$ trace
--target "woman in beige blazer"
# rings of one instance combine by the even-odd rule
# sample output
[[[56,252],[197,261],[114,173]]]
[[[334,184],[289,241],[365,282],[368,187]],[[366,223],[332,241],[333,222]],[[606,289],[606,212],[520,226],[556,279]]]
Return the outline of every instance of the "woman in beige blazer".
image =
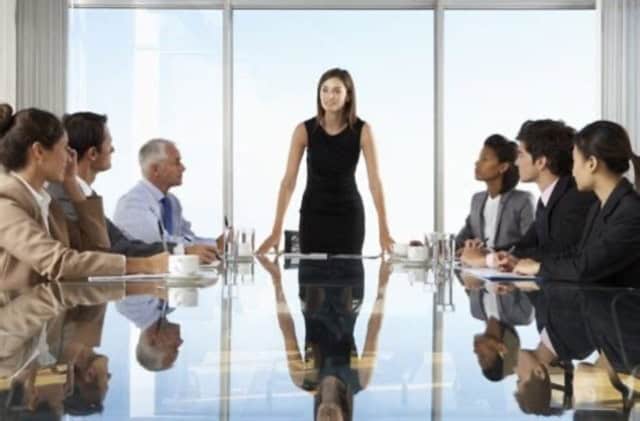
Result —
[[[59,119],[52,114],[35,108],[25,109],[13,114],[12,108],[6,104],[0,104],[0,161],[6,172],[0,176],[0,290],[20,290],[43,282],[81,279],[94,275],[122,275],[126,273],[166,273],[168,254],[162,253],[146,258],[128,258],[124,256],[95,250],[109,250],[110,245],[100,196],[85,197],[76,180],[76,164],[75,153],[67,145],[67,136]],[[78,212],[78,221],[73,223],[65,218],[63,211],[44,189],[47,182],[61,182]]]

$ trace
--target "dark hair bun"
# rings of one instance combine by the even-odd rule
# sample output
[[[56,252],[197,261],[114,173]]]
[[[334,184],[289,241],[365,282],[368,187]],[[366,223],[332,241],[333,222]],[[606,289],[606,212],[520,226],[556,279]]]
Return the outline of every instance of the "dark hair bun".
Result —
[[[11,119],[13,115],[13,108],[9,104],[5,103],[0,103],[0,137],[7,131],[9,124],[10,126]]]

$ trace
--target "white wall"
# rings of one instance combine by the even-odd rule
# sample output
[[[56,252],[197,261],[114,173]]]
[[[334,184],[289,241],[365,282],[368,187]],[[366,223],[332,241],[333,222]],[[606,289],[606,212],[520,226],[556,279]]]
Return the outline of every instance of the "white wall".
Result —
[[[16,21],[15,16],[16,6],[16,0],[2,0],[0,3],[0,102],[6,102],[15,107],[16,95]]]

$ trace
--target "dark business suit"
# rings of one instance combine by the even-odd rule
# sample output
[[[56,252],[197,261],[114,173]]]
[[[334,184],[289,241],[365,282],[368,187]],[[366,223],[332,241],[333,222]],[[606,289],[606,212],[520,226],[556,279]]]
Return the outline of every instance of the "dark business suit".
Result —
[[[521,258],[530,258],[540,261],[544,255],[560,253],[574,246],[579,242],[588,212],[592,205],[597,201],[595,195],[590,192],[579,192],[576,187],[575,182],[572,176],[564,176],[559,178],[547,204],[542,212],[536,211],[536,220],[525,235],[515,246],[514,255]]]
[[[562,254],[542,256],[540,274],[545,279],[603,283],[620,286],[640,286],[640,197],[628,180],[623,178],[612,192],[602,208],[599,202],[593,205],[585,223],[582,238],[578,246]]]
[[[581,360],[587,357],[596,349],[589,332],[587,318],[584,312],[584,300],[581,291],[576,288],[560,287],[554,284],[549,284],[543,286],[535,301],[536,326],[540,332],[545,328],[558,358],[561,361]]]
[[[606,290],[599,289],[584,291],[585,305],[584,313],[589,321],[588,325],[591,336],[600,353],[604,353],[616,372],[629,373],[636,367],[640,365],[640,292],[616,289]]]
[[[105,220],[108,234],[111,245],[110,251],[114,253],[121,254],[131,257],[146,257],[164,251],[162,242],[148,243],[127,237],[110,219],[105,216]],[[67,218],[73,220],[77,218],[76,212],[73,204],[68,197],[62,185],[55,183],[51,183],[47,189],[49,193],[61,206]],[[176,244],[174,243],[167,243],[168,250],[172,252]]]

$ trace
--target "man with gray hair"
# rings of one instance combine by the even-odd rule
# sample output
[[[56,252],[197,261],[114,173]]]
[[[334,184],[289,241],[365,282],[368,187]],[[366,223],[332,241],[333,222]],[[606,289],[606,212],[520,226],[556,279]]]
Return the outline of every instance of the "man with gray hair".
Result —
[[[216,246],[216,239],[196,236],[191,229],[191,224],[183,217],[181,204],[176,196],[170,193],[168,189],[182,184],[182,177],[185,167],[182,163],[180,153],[175,144],[169,140],[157,138],[149,141],[142,146],[139,152],[139,162],[143,177],[136,185],[119,199],[114,216],[114,223],[132,237],[147,242],[165,241],[180,244],[202,243]]]

